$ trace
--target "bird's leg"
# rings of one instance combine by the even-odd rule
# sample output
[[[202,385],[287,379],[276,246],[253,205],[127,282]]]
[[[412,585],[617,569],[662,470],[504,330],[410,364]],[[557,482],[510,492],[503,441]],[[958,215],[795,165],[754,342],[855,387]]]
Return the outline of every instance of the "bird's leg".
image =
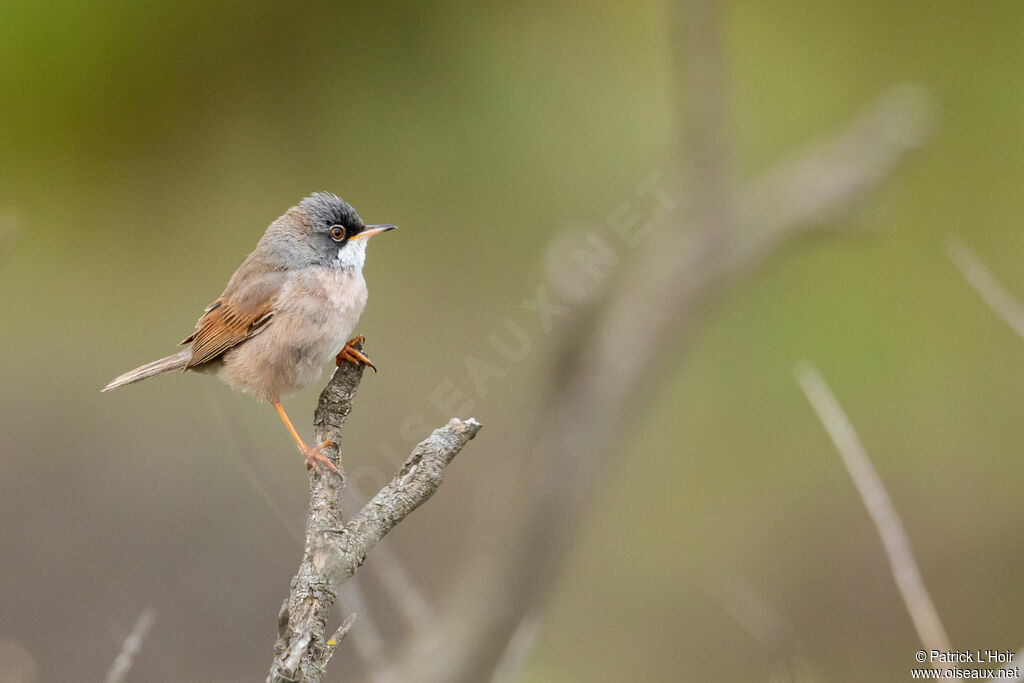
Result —
[[[371,367],[376,374],[377,369],[367,356],[364,355],[359,349],[355,348],[355,344],[362,345],[365,341],[365,336],[358,335],[347,341],[344,347],[336,356],[336,365],[340,367],[342,362],[349,362],[355,364],[361,364]]]
[[[315,467],[322,476],[325,468],[341,476],[338,469],[331,460],[322,454],[322,449],[328,446],[335,446],[334,442],[325,441],[315,448],[308,447],[303,441],[295,429],[279,401],[272,401],[271,403],[286,426],[304,457],[307,470]]]

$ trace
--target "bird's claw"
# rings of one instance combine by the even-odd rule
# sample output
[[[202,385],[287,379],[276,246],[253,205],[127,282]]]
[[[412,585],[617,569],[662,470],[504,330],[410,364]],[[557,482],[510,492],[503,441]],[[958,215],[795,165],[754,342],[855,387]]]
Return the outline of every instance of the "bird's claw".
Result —
[[[327,447],[333,447],[337,445],[331,441],[325,441],[315,448],[306,448],[303,452],[303,454],[307,470],[316,469],[317,473],[323,476],[326,469],[341,477],[341,474],[338,468],[327,456],[323,455],[322,450]]]
[[[376,373],[377,369],[367,356],[362,353],[362,352],[356,345],[362,346],[365,341],[365,336],[358,335],[347,341],[342,350],[336,355],[336,364],[339,368],[343,362],[349,362],[358,365],[362,365],[369,366]]]

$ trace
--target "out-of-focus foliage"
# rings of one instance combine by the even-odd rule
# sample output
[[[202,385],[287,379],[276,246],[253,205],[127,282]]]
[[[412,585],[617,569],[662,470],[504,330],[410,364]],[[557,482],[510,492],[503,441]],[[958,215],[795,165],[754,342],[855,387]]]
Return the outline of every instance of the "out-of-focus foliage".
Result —
[[[138,613],[153,605],[158,619],[133,671],[138,680],[254,680],[269,664],[276,614],[299,554],[294,535],[304,510],[305,471],[272,411],[203,377],[165,377],[101,397],[99,387],[122,371],[171,351],[272,219],[311,190],[336,190],[372,222],[397,222],[403,229],[374,243],[366,269],[372,297],[360,329],[381,372],[365,381],[347,436],[345,463],[368,488],[427,427],[446,418],[429,397],[448,378],[470,396],[486,430],[434,500],[389,540],[432,595],[452,561],[504,515],[465,516],[484,499],[509,500],[507,516],[518,512],[510,491],[544,341],[481,398],[465,373],[465,356],[493,354],[486,340],[536,292],[545,245],[554,232],[582,222],[601,223],[652,172],[672,169],[680,101],[662,3],[232,3],[10,2],[0,9],[0,228],[17,225],[19,239],[0,264],[0,654],[0,669],[37,670],[37,680],[97,680],[108,667]],[[790,376],[797,359],[813,358],[849,412],[904,518],[924,574],[956,648],[1018,649],[1024,641],[1013,607],[1023,600],[1019,444],[1024,442],[1024,346],[985,309],[942,253],[945,236],[958,234],[1024,299],[1024,125],[1024,8],[1017,2],[911,4],[871,2],[728,3],[722,13],[736,167],[745,177],[841,123],[892,82],[913,81],[932,89],[940,110],[940,130],[926,149],[854,219],[868,234],[800,246],[717,302],[674,373],[655,392],[639,432],[597,501],[526,667],[532,681],[790,680],[860,681],[905,679],[917,646],[876,535],[834,451]],[[778,619],[777,640],[759,643],[723,607],[740,586],[757,596]],[[288,402],[293,417],[311,414],[316,388]]]

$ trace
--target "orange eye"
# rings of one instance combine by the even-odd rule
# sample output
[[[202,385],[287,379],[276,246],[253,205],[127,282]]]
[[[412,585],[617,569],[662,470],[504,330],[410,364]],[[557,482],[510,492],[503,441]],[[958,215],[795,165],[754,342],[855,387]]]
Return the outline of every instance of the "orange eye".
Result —
[[[330,230],[330,235],[334,241],[341,241],[345,236],[345,229],[339,225],[334,225]]]

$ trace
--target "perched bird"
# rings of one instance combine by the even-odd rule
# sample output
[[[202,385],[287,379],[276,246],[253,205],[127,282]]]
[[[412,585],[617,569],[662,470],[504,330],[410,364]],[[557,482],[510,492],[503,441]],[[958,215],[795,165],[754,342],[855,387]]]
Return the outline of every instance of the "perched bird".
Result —
[[[294,394],[320,377],[323,367],[333,356],[338,365],[345,361],[375,366],[354,346],[362,337],[350,337],[367,301],[367,287],[362,273],[368,238],[396,227],[392,225],[365,225],[353,208],[333,193],[313,193],[271,223],[257,245],[232,276],[222,294],[207,307],[192,333],[180,343],[188,348],[137,368],[114,379],[102,391],[111,390],[171,371],[191,370],[212,373],[232,387],[273,405],[305,458],[307,467],[337,469],[321,451],[330,441],[311,448],[302,441],[281,405],[281,398]]]

